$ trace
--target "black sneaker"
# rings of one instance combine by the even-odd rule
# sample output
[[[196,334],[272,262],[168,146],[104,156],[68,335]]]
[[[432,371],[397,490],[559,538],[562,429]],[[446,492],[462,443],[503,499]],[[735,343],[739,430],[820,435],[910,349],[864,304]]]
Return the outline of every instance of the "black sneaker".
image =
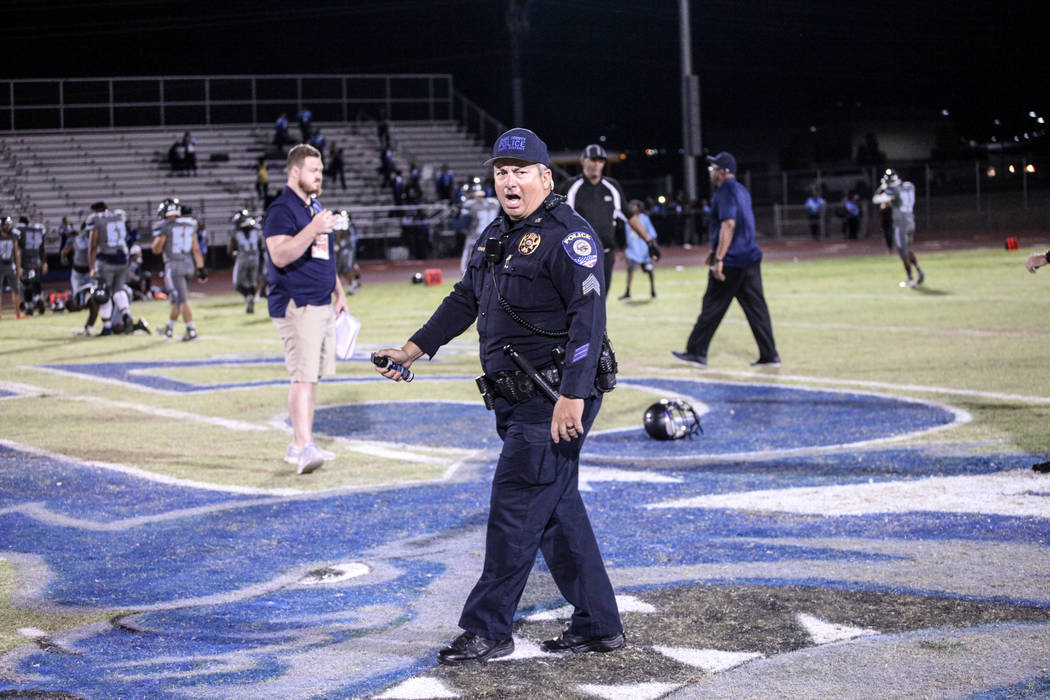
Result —
[[[246,314],[254,314],[254,298],[249,298],[246,303]]]
[[[113,329],[110,327],[104,327],[100,333],[99,335],[102,336],[106,336],[113,335],[114,333]]]
[[[145,320],[140,318],[138,321],[136,321],[133,327],[133,332],[138,330],[142,330],[148,335],[152,335],[150,328]]]
[[[445,665],[458,665],[483,662],[493,658],[497,658],[511,654],[514,650],[514,640],[510,638],[503,640],[492,640],[482,637],[470,632],[464,632],[447,647],[438,652],[438,661]]]
[[[607,652],[616,650],[625,646],[625,636],[623,632],[611,635],[601,636],[587,636],[577,635],[565,630],[555,639],[543,641],[540,646],[544,651],[557,653],[564,652],[580,653],[593,652]]]
[[[681,362],[701,368],[707,368],[707,362],[706,357],[686,352],[671,351],[671,353],[675,358]]]
[[[173,329],[169,326],[165,328],[163,333],[164,337],[168,340],[173,340]]]
[[[781,367],[781,361],[779,355],[770,360],[759,359],[750,363],[751,366],[756,367],[760,367],[764,366],[769,367]]]
[[[629,292],[618,297],[618,300],[628,300],[632,297],[631,296]]]
[[[198,335],[195,329],[191,328],[187,328],[185,333],[181,340],[184,342],[188,342],[193,341],[197,339]]]

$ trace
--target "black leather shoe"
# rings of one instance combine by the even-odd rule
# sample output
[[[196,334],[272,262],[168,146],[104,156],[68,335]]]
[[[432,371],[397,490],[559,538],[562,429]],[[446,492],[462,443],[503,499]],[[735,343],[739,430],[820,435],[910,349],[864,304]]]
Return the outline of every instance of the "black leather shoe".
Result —
[[[622,648],[625,644],[625,636],[623,632],[612,635],[602,636],[583,636],[574,634],[566,630],[558,638],[545,641],[540,645],[543,650],[549,652],[564,652],[569,651],[574,653],[595,652],[607,652]]]
[[[447,647],[438,652],[438,661],[445,665],[458,665],[470,663],[481,662],[511,654],[514,650],[514,640],[510,638],[503,640],[490,640],[470,632],[464,632]]]

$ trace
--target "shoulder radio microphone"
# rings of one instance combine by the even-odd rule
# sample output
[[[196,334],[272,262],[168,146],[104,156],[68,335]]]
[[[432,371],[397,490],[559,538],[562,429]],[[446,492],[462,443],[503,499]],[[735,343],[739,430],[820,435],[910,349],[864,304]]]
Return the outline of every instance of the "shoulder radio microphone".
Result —
[[[371,360],[374,365],[382,369],[393,369],[399,373],[404,381],[411,382],[414,378],[414,374],[411,370],[392,361],[389,357],[378,355],[374,351],[371,355]]]

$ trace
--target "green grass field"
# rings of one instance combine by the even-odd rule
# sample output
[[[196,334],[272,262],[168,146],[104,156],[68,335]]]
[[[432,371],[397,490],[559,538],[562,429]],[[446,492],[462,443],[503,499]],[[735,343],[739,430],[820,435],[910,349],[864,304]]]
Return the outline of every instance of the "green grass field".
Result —
[[[668,350],[683,348],[706,283],[703,267],[657,267],[657,300],[616,301],[623,288],[623,272],[618,268],[608,303],[609,329],[623,376],[672,376],[861,390],[944,402],[971,413],[970,423],[918,439],[964,443],[971,450],[1050,454],[1050,349],[1045,306],[1050,271],[1033,276],[1024,271],[1022,253],[985,249],[922,254],[927,283],[919,289],[899,288],[902,269],[896,256],[841,257],[764,263],[764,279],[783,367],[752,372],[749,364],[758,354],[743,315],[735,304],[714,339],[706,372],[676,363]],[[346,456],[305,480],[281,461],[289,435],[274,424],[283,420],[287,390],[284,384],[215,392],[167,394],[40,368],[42,364],[192,360],[214,358],[281,358],[281,346],[264,309],[250,317],[233,291],[210,283],[207,296],[192,299],[201,339],[193,343],[167,342],[157,335],[75,338],[85,314],[59,313],[14,322],[8,305],[0,325],[0,387],[19,394],[0,402],[0,437],[14,443],[76,458],[130,466],[181,479],[268,489],[316,489],[434,478],[467,452],[365,444],[347,438],[319,441]],[[433,362],[418,361],[416,383],[322,383],[318,405],[415,399],[480,400],[471,381],[439,381],[440,376],[478,374],[476,335],[472,329],[440,352]],[[363,323],[358,352],[403,342],[428,316],[450,287],[368,282],[349,302]],[[159,368],[150,372],[197,384],[285,379],[282,364]],[[599,429],[638,424],[652,396],[623,387],[609,395],[595,427]],[[133,310],[158,330],[167,319],[167,302],[136,303]],[[368,363],[340,363],[340,377],[373,377]],[[414,410],[410,405],[376,410]],[[647,286],[636,279],[636,293]]]

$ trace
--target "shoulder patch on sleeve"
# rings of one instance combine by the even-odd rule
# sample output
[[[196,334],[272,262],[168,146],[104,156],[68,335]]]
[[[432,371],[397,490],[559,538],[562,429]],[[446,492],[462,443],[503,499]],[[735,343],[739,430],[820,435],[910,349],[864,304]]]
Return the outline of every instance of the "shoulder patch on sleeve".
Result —
[[[593,268],[597,264],[599,250],[589,232],[580,230],[570,233],[563,238],[562,243],[563,248],[573,262],[585,268]]]

